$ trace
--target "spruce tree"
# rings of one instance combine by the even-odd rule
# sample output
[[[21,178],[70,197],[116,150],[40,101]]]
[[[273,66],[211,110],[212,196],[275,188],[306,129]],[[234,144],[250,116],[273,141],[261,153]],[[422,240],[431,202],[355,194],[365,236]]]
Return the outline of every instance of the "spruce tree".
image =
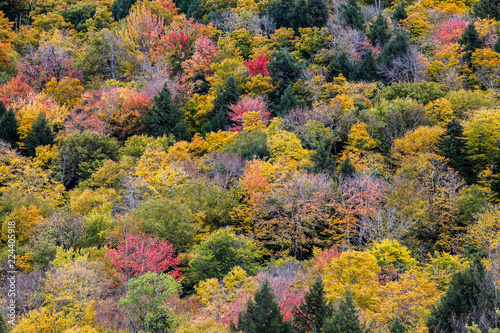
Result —
[[[454,274],[446,292],[441,298],[440,303],[432,309],[427,324],[430,333],[449,333],[466,331],[465,326],[473,323],[477,323],[482,332],[486,332],[489,328],[498,328],[500,323],[496,310],[499,305],[495,296],[496,294],[493,275],[487,272],[480,258],[476,256],[471,264],[464,271],[460,271]]]
[[[399,4],[395,9],[394,13],[393,11],[392,19],[395,21],[401,21],[407,18],[408,17],[407,14],[404,1],[403,1],[399,3]]]
[[[392,62],[396,57],[400,56],[404,56],[410,49],[410,45],[408,35],[406,31],[400,28],[396,28],[394,35],[386,44],[383,49],[380,55],[378,60],[380,64],[386,66],[390,66]]]
[[[360,64],[356,67],[355,74],[355,79],[359,81],[375,81],[379,79],[378,69],[377,66],[372,49],[369,49],[364,52]]]
[[[232,74],[226,81],[223,86],[218,87],[212,110],[208,114],[208,118],[211,119],[207,125],[204,130],[205,133],[212,132],[216,132],[219,130],[225,130],[229,127],[230,123],[227,114],[229,105],[237,103],[239,98],[239,91],[235,77]]]
[[[291,326],[289,322],[283,320],[282,314],[269,285],[269,281],[266,280],[262,285],[255,293],[254,300],[250,299],[247,304],[247,309],[239,314],[238,319],[238,325],[237,329],[232,323],[231,326],[232,330],[236,332],[253,333],[286,333],[291,332]]]
[[[18,132],[17,131],[18,127],[18,123],[14,112],[11,107],[8,111],[3,102],[0,101],[0,139],[10,144],[13,148],[17,147],[17,143],[19,140]]]
[[[129,13],[130,8],[135,4],[137,0],[115,0],[111,8],[111,12],[116,21],[120,20],[126,17]]]
[[[447,164],[456,171],[466,180],[468,184],[472,184],[475,179],[475,175],[473,171],[474,167],[473,161],[467,152],[466,142],[463,136],[463,128],[459,121],[453,120],[447,124],[446,131],[440,137],[438,145],[439,150],[438,154],[446,158],[447,158]]]
[[[167,83],[165,83],[161,91],[153,98],[153,105],[150,111],[145,116],[143,122],[145,132],[155,137],[159,137],[165,135],[172,134],[180,139],[187,139],[188,133],[186,125],[183,118],[183,111],[179,108],[175,106],[171,96],[171,93]]]
[[[391,36],[389,32],[389,26],[387,21],[385,17],[380,12],[372,26],[369,33],[367,34],[373,46],[379,45],[383,46],[389,40]]]
[[[494,45],[493,50],[498,53],[500,53],[500,36],[497,36],[497,39]]]
[[[343,5],[342,9],[341,16],[345,23],[352,28],[360,31],[364,31],[363,26],[364,22],[360,6],[357,0],[348,0],[347,4]]]
[[[299,79],[301,72],[301,64],[297,62],[296,58],[285,48],[279,50],[272,53],[268,68],[271,73],[271,77],[274,83],[277,84],[277,88],[269,95],[274,104],[279,103],[280,98],[285,90],[287,88],[295,83]]]
[[[308,0],[306,9],[303,9],[304,13],[302,13],[307,15],[307,27],[316,27],[320,28],[325,26],[327,22],[329,15],[329,11],[325,0]]]
[[[325,322],[331,315],[333,311],[333,307],[328,303],[325,297],[324,286],[321,277],[317,277],[314,283],[305,295],[304,300],[300,307],[294,309],[294,322],[293,324],[295,332],[321,332]]]
[[[342,162],[339,166],[339,170],[338,171],[339,175],[347,177],[351,177],[352,176],[356,173],[356,169],[354,165],[351,162],[349,156],[348,156]]]
[[[400,322],[399,318],[396,318],[392,323],[389,329],[390,333],[405,333],[408,331],[405,325]]]
[[[29,156],[35,156],[37,146],[45,145],[54,144],[54,135],[50,126],[43,112],[40,112],[38,116],[33,121],[32,125],[32,129],[25,139],[25,147],[26,151]]]
[[[358,315],[351,292],[347,291],[344,298],[340,302],[338,310],[334,311],[333,317],[325,323],[323,333],[364,333],[369,332],[360,321]]]
[[[459,37],[458,43],[463,46],[464,55],[463,60],[467,63],[470,68],[471,66],[471,58],[473,53],[476,49],[484,47],[484,42],[481,38],[476,30],[473,22],[471,21],[460,38]]]
[[[473,9],[474,14],[478,17],[482,19],[491,19],[500,20],[500,0],[480,0],[474,4]]]
[[[329,149],[324,145],[319,145],[317,149],[312,153],[311,160],[314,164],[313,171],[318,172],[334,172],[336,167],[335,161]]]
[[[493,165],[492,169],[493,175],[493,179],[490,186],[493,193],[496,198],[496,199],[500,199],[500,142],[499,140],[498,145],[499,149],[496,154],[493,160]]]
[[[327,68],[327,73],[326,80],[332,83],[334,78],[341,74],[348,80],[352,78],[354,71],[353,67],[350,62],[345,52],[342,52],[337,58],[332,61]]]
[[[300,105],[300,104],[297,98],[293,93],[292,85],[289,85],[285,90],[281,96],[279,102],[279,103],[275,108],[275,112],[277,116],[282,117],[286,115],[290,109],[291,109]]]

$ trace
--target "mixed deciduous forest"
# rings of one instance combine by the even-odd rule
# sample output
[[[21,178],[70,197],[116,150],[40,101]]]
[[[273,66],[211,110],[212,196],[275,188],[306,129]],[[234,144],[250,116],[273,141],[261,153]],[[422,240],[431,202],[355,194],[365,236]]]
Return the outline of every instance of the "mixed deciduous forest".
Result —
[[[319,333],[411,332],[500,333],[500,0],[0,0],[0,333],[115,333],[138,332],[219,333]]]

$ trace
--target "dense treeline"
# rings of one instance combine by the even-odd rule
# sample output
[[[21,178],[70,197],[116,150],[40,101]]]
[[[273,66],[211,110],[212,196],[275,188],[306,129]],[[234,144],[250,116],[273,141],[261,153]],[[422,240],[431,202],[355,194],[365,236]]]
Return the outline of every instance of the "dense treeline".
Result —
[[[169,332],[336,332],[498,332],[500,328],[499,265],[500,215],[500,38],[500,4],[497,0],[459,1],[431,0],[392,1],[342,0],[5,0],[0,1],[0,275],[0,332],[32,333]],[[8,296],[9,256],[16,255],[16,296]],[[17,325],[11,325],[6,309],[14,298]]]

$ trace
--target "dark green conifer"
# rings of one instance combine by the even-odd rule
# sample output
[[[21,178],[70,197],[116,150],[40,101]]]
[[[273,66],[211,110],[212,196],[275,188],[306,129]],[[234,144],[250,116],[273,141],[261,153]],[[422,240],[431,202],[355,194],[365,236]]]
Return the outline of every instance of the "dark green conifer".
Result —
[[[300,307],[294,309],[294,322],[293,324],[295,332],[321,332],[326,320],[330,317],[333,311],[333,307],[326,301],[323,283],[321,277],[317,277],[315,283],[313,284],[305,295],[304,300]]]
[[[392,323],[389,329],[390,331],[390,333],[405,333],[408,331],[406,327],[403,323],[400,322],[399,318],[396,318]]]
[[[130,8],[138,1],[136,0],[115,0],[111,8],[111,11],[116,21],[120,20],[126,17],[129,13]]]
[[[327,74],[326,79],[328,82],[332,82],[334,78],[341,74],[347,79],[351,79],[354,73],[354,69],[349,60],[345,52],[342,52],[339,56],[330,63],[327,69]]]
[[[484,19],[491,19],[500,20],[500,0],[480,0],[474,4],[473,9],[473,13],[478,17]]]
[[[322,144],[317,147],[317,149],[312,153],[311,159],[314,164],[313,170],[316,172],[334,172],[336,167],[334,159],[330,151],[326,145]]]
[[[40,112],[38,116],[33,120],[31,132],[28,135],[25,140],[25,147],[26,151],[29,156],[35,156],[37,146],[45,145],[54,144],[54,135],[50,126],[43,112]]]
[[[14,111],[11,109],[7,110],[3,102],[0,101],[0,139],[10,144],[13,148],[17,147],[17,142],[19,141],[18,130],[17,132],[18,127],[18,123]]]
[[[361,31],[365,31],[363,26],[364,22],[360,6],[357,0],[348,0],[347,4],[342,7],[341,16],[345,23],[352,28]]]
[[[404,56],[410,49],[410,45],[408,35],[406,31],[400,28],[396,28],[394,35],[386,44],[383,49],[378,59],[380,64],[386,66],[391,66],[392,61],[399,56]]]
[[[358,315],[351,292],[347,291],[344,298],[340,302],[338,310],[334,311],[333,317],[326,322],[323,332],[326,333],[364,333],[369,332],[360,321]]]
[[[231,326],[232,330],[236,332],[253,333],[286,333],[291,332],[291,326],[289,322],[284,321],[279,307],[271,290],[267,279],[255,293],[254,300],[250,299],[247,304],[247,309],[239,314],[238,319],[238,324],[237,329],[232,323]]]
[[[494,194],[495,198],[496,199],[500,199],[500,150],[496,152],[496,154],[493,160],[493,165],[492,169],[493,175],[493,179],[491,183],[491,189]],[[500,149],[500,142],[498,142],[498,145],[499,149]]]
[[[342,162],[339,166],[339,168],[338,173],[342,176],[348,177],[353,176],[356,172],[355,166],[351,163],[349,156],[348,156]]]
[[[165,83],[161,91],[153,98],[153,105],[150,111],[145,116],[143,121],[145,132],[155,137],[158,137],[171,134],[180,139],[187,139],[188,135],[188,130],[183,118],[183,111],[175,105],[172,99],[170,90],[167,83]]]
[[[441,135],[438,145],[439,150],[438,154],[446,158],[447,158],[447,164],[461,175],[470,185],[475,181],[474,164],[466,149],[466,142],[463,136],[463,128],[459,121],[455,119],[447,124],[445,133]]]
[[[276,115],[282,117],[286,115],[290,109],[295,108],[293,107],[298,107],[300,104],[297,98],[293,93],[292,85],[289,85],[285,90],[281,96],[279,102],[280,103],[276,106],[275,111]]]
[[[208,113],[208,117],[210,121],[207,125],[204,132],[206,133],[211,132],[216,132],[219,130],[225,130],[229,127],[230,123],[227,114],[229,105],[238,103],[239,96],[239,91],[235,77],[232,74],[226,81],[224,85],[219,87],[217,91],[212,110]]]
[[[378,69],[377,66],[372,49],[369,49],[364,52],[360,64],[356,67],[355,74],[355,79],[359,81],[375,81],[379,79]]]
[[[407,18],[407,14],[404,1],[403,1],[399,3],[399,4],[395,9],[395,10],[392,16],[392,19],[398,22],[399,21],[401,21]]]
[[[500,37],[497,37],[497,39],[494,45],[493,50],[498,53],[500,53]]]
[[[454,274],[446,292],[441,298],[440,303],[432,309],[427,324],[430,333],[449,333],[466,331],[465,325],[477,324],[482,332],[487,332],[489,328],[499,328],[499,318],[496,311],[499,305],[495,296],[496,294],[493,276],[487,272],[479,257],[475,257],[472,263],[464,271],[460,271]]]
[[[463,46],[464,55],[463,60],[467,63],[470,68],[471,66],[471,60],[472,54],[476,49],[484,47],[484,42],[475,28],[474,23],[471,21],[460,38],[459,37],[458,43]]]
[[[380,12],[372,26],[368,35],[373,46],[379,45],[382,46],[389,40],[391,36],[389,32],[389,26],[387,21],[385,17]]]

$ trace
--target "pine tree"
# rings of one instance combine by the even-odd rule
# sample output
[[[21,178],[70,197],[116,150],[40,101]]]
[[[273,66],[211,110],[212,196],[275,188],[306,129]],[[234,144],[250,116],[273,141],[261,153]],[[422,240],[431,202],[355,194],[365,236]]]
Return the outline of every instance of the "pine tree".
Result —
[[[356,169],[354,165],[351,162],[349,156],[347,156],[347,158],[340,164],[338,172],[340,175],[348,177],[352,176],[356,173]]]
[[[473,171],[474,167],[473,161],[467,152],[466,146],[466,142],[463,136],[463,127],[456,119],[447,124],[446,131],[441,136],[438,145],[439,150],[438,154],[446,158],[447,158],[447,164],[461,175],[470,185],[475,181],[475,175]]]
[[[262,285],[255,293],[254,300],[250,299],[247,304],[247,309],[239,314],[238,319],[238,325],[237,329],[232,323],[231,326],[232,330],[236,332],[253,333],[286,333],[291,332],[291,326],[289,322],[283,320],[282,314],[269,285],[269,281],[266,280]]]
[[[355,74],[355,79],[359,81],[375,81],[379,79],[378,69],[374,55],[372,50],[368,49],[363,55],[360,64],[356,67]]]
[[[212,132],[216,132],[219,130],[225,130],[229,127],[230,123],[227,114],[229,105],[238,103],[239,96],[239,91],[235,77],[232,74],[226,81],[224,85],[219,87],[217,91],[212,110],[208,114],[208,118],[211,119],[207,125],[204,131],[205,133]]]
[[[304,14],[308,15],[307,16],[307,27],[316,27],[320,28],[325,26],[327,22],[329,15],[329,11],[325,0],[308,0],[306,9]]]
[[[345,23],[352,28],[360,31],[364,31],[363,26],[364,22],[360,6],[357,0],[348,0],[347,4],[343,6],[342,10],[341,15]]]
[[[400,322],[399,318],[396,318],[392,323],[389,329],[390,333],[405,333],[408,331],[405,325]]]
[[[498,53],[500,53],[500,36],[498,36],[493,48],[494,51]]]
[[[454,274],[446,292],[441,298],[440,303],[432,309],[427,324],[430,333],[453,332],[458,332],[465,331],[465,325],[470,325],[473,323],[477,323],[482,332],[486,332],[488,328],[498,328],[500,323],[496,310],[499,305],[495,296],[496,294],[494,282],[494,276],[487,272],[479,257],[475,257],[469,267]]]
[[[271,95],[272,100],[277,102],[279,97],[283,94],[284,90],[295,83],[299,79],[301,71],[301,66],[296,59],[285,47],[279,50],[272,53],[270,62],[268,66],[268,70],[270,71],[273,82],[278,84],[277,88]]]
[[[493,160],[493,165],[492,169],[493,175],[493,179],[490,186],[492,191],[497,199],[500,199],[500,142],[498,142],[498,145],[499,149],[496,154],[496,155]]]
[[[115,0],[111,8],[111,11],[116,21],[120,20],[126,17],[129,13],[130,8],[135,4],[137,0]]]
[[[397,28],[393,37],[387,42],[382,51],[380,55],[378,60],[380,64],[386,66],[390,66],[392,62],[396,57],[400,56],[404,56],[410,49],[410,45],[408,35],[405,30],[401,29],[402,28]]]
[[[330,63],[327,69],[327,73],[326,80],[332,83],[334,78],[341,74],[348,80],[352,78],[354,70],[345,52],[342,52],[339,56]]]
[[[155,137],[159,137],[165,135],[172,134],[178,138],[183,139],[187,138],[188,134],[187,128],[183,118],[183,111],[174,105],[168,85],[166,82],[159,94],[154,97],[153,101],[153,105],[150,111],[145,116],[143,122],[145,132]]]
[[[54,144],[54,135],[50,126],[43,112],[40,112],[38,116],[33,120],[31,132],[27,136],[25,140],[25,147],[26,151],[29,156],[35,156],[37,146],[45,145]]]
[[[300,105],[300,104],[297,98],[293,93],[292,85],[289,85],[285,90],[281,96],[280,99],[279,103],[275,108],[275,112],[277,116],[282,117],[286,115],[290,109],[291,109]]]
[[[0,139],[10,144],[13,148],[17,147],[17,143],[19,140],[18,132],[17,131],[18,127],[18,123],[14,111],[11,109],[7,110],[3,102],[0,101]]]
[[[403,1],[399,3],[399,4],[395,9],[395,10],[392,16],[392,19],[396,21],[401,21],[407,18],[408,17],[407,14],[404,1]]]
[[[368,331],[360,321],[358,315],[351,292],[347,291],[345,295],[345,298],[340,301],[339,308],[334,312],[333,317],[326,322],[323,332],[326,333],[364,333]]]
[[[311,160],[314,164],[313,170],[316,172],[334,172],[336,167],[334,159],[329,149],[324,145],[320,145],[313,153],[311,157]]]
[[[463,58],[470,68],[471,66],[471,58],[473,53],[476,49],[484,47],[484,41],[480,37],[476,30],[473,22],[471,21],[460,38],[459,37],[458,43],[463,46],[464,46],[463,50],[465,53]]]
[[[473,7],[473,11],[476,16],[483,19],[491,19],[500,20],[500,1],[498,0],[481,0],[477,2],[476,2]]]
[[[367,34],[373,46],[379,45],[383,46],[390,38],[391,36],[389,32],[389,26],[387,21],[385,17],[380,12],[372,26],[369,33]]]
[[[331,315],[333,311],[333,307],[328,303],[325,297],[324,286],[321,277],[318,277],[313,285],[305,295],[304,301],[299,308],[295,308],[294,313],[294,321],[293,325],[296,332],[321,332],[325,322]]]

